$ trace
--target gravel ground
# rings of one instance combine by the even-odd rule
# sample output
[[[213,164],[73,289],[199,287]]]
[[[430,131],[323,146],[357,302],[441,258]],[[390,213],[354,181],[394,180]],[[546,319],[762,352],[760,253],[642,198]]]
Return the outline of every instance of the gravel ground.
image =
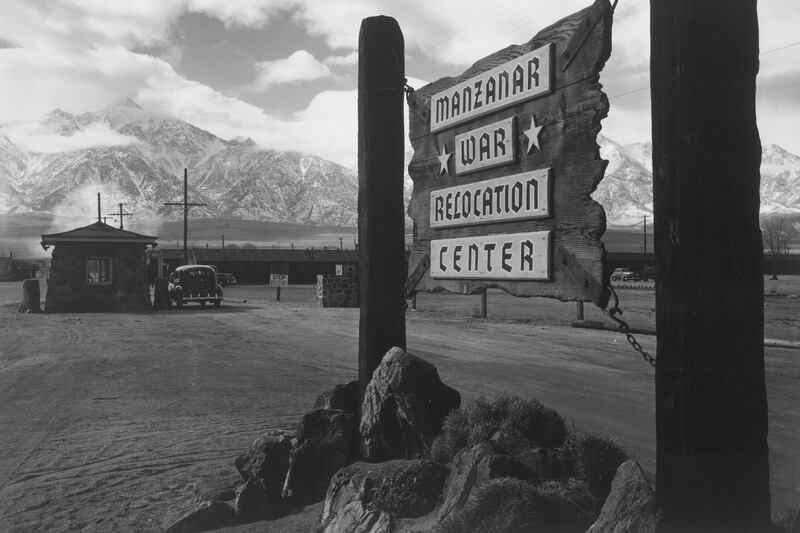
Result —
[[[322,390],[357,376],[358,310],[317,308],[313,286],[291,286],[282,290],[280,303],[269,286],[230,287],[222,308],[195,306],[149,313],[17,314],[22,284],[0,282],[0,531],[159,531],[192,505],[196,485],[235,480],[234,457],[264,429],[291,428]],[[531,396],[558,410],[569,424],[586,431],[615,437],[650,471],[654,471],[655,439],[653,371],[616,332],[574,329],[575,304],[542,299],[513,298],[492,290],[488,297],[489,318],[474,318],[480,297],[437,294],[418,295],[417,310],[407,312],[408,350],[435,363],[444,382],[458,389],[464,397],[507,392]],[[770,418],[770,456],[773,509],[800,508],[800,350],[766,348]],[[800,278],[766,285],[765,326],[769,337],[800,341]],[[643,328],[654,325],[653,290],[620,287],[621,305],[632,326]],[[315,522],[319,505],[276,523],[246,526],[238,531],[303,531]],[[644,348],[655,354],[655,336],[638,337]],[[598,310],[586,305],[586,319],[607,321]]]

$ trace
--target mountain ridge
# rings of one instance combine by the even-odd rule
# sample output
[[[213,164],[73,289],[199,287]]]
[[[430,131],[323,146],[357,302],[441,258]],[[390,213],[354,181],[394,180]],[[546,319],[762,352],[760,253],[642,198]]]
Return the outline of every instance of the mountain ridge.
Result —
[[[73,136],[98,128],[105,128],[124,139],[126,143],[50,153],[39,153],[19,149],[7,136],[0,139],[0,211],[11,212],[38,211],[68,216],[92,208],[97,191],[111,204],[121,202],[138,216],[174,218],[180,215],[162,204],[182,199],[183,169],[188,167],[190,201],[208,205],[193,209],[192,216],[213,217],[231,217],[319,225],[354,225],[357,219],[357,179],[354,171],[310,154],[259,149],[250,139],[225,140],[177,118],[144,110],[129,98],[100,110],[74,115],[56,109],[42,120],[35,134]]]
[[[307,153],[261,149],[249,138],[224,139],[170,115],[145,110],[129,97],[104,108],[75,115],[57,108],[44,116],[32,133],[47,139],[71,139],[79,146],[81,137],[99,132],[113,135],[115,143],[47,153],[17,146],[10,137],[0,134],[0,213],[48,212],[69,217],[95,211],[97,191],[109,207],[121,202],[135,217],[173,219],[181,217],[181,212],[163,204],[181,200],[183,168],[188,168],[190,201],[207,205],[192,208],[192,217],[235,218],[326,226],[356,226],[358,183],[356,171]],[[652,189],[652,145],[648,142],[621,144],[601,134],[597,138],[601,156],[609,161],[604,178],[591,196],[605,207],[609,227],[639,226],[644,216],[653,216]],[[762,214],[787,212],[800,214],[800,157],[773,143],[763,146],[761,192]],[[411,194],[411,183],[406,175],[406,200]]]

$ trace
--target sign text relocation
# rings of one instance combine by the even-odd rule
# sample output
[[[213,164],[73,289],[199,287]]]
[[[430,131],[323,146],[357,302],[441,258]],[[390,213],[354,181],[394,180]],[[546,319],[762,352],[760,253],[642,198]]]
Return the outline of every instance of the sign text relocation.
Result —
[[[430,228],[450,227],[525,219],[545,218],[550,216],[550,169],[537,170],[475,183],[430,191]]]

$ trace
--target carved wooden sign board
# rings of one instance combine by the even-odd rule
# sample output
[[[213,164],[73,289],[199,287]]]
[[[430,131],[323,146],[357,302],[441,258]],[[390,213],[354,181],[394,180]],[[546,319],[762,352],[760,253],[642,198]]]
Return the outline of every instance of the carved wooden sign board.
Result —
[[[566,300],[591,301],[604,308],[609,297],[604,244],[599,240],[605,231],[605,210],[589,196],[602,178],[608,161],[601,160],[596,140],[601,120],[608,114],[608,102],[599,82],[599,74],[610,54],[612,10],[608,0],[601,0],[541,31],[527,43],[508,47],[481,60],[457,78],[443,78],[409,94],[410,136],[414,154],[408,169],[415,186],[408,210],[416,226],[406,292],[440,290],[469,294],[495,286],[517,296],[543,296]]]

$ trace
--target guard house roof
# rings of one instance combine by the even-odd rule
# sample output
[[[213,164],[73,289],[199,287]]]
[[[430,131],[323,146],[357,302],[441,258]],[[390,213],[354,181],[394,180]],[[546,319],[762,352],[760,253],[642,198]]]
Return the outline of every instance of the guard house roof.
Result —
[[[357,250],[336,250],[328,249],[302,250],[280,249],[225,249],[223,254],[222,249],[211,249],[197,248],[190,250],[191,255],[199,262],[214,264],[224,262],[277,262],[281,263],[308,262],[357,263],[359,259]],[[183,259],[183,251],[176,249],[161,249],[161,254],[164,259]]]
[[[87,226],[60,233],[48,234],[43,234],[41,244],[45,251],[51,245],[70,242],[93,243],[123,243],[149,245],[156,246],[156,236],[144,235],[129,231],[116,228],[99,221]]]

